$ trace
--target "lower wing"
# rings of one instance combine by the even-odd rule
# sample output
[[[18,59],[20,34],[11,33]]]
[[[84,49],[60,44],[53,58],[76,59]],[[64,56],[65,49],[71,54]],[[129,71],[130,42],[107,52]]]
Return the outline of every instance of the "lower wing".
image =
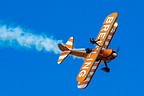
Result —
[[[87,77],[84,81],[80,82],[79,81],[77,86],[79,89],[83,89],[87,87],[95,72],[99,65],[101,60],[99,60],[95,62],[90,71]]]

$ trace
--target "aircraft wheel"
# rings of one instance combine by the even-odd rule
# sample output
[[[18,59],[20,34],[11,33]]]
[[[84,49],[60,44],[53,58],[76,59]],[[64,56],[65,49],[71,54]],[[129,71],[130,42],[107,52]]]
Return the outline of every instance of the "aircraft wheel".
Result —
[[[103,70],[103,71],[108,73],[109,71],[110,73],[110,68],[107,68],[105,67],[100,69]]]

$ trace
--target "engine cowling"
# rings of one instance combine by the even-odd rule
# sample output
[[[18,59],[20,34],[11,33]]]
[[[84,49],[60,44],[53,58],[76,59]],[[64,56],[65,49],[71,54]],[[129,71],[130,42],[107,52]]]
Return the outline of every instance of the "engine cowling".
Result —
[[[107,57],[111,55],[113,51],[112,49],[105,49],[107,50],[103,50],[99,53],[103,55],[103,57]]]
[[[110,49],[105,49],[107,50],[102,50],[100,53],[103,58],[108,58],[106,59],[111,60],[117,57],[117,54],[114,50]]]

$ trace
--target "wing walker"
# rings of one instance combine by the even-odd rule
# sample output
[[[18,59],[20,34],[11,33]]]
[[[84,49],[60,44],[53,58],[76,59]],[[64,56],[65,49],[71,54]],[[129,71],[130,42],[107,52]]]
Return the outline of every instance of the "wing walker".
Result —
[[[83,89],[87,87],[95,72],[99,65],[99,64],[104,63],[105,65],[105,67],[101,69],[105,72],[109,72],[110,70],[107,63],[108,62],[114,59],[118,56],[116,52],[112,49],[109,49],[108,47],[116,30],[118,26],[118,24],[119,23],[115,22],[118,16],[119,15],[115,12],[106,17],[96,39],[92,38],[90,38],[90,42],[96,46],[93,49],[87,48],[86,49],[82,51],[83,50],[78,50],[72,49],[73,47],[73,37],[70,37],[68,41],[67,41],[65,45],[59,44],[58,45],[59,49],[62,51],[58,59],[58,64],[59,64],[70,54],[75,56],[84,58],[84,63],[83,63],[77,76],[76,79],[78,83],[78,85],[77,85],[79,89]]]

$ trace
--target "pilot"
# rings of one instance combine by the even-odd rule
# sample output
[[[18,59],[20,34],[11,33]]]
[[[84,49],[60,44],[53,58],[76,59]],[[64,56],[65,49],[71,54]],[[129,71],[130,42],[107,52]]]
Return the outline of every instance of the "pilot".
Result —
[[[85,49],[86,53],[88,53],[92,52],[92,48],[87,48]]]
[[[97,43],[96,42],[93,38],[90,38],[90,42],[93,44]]]

